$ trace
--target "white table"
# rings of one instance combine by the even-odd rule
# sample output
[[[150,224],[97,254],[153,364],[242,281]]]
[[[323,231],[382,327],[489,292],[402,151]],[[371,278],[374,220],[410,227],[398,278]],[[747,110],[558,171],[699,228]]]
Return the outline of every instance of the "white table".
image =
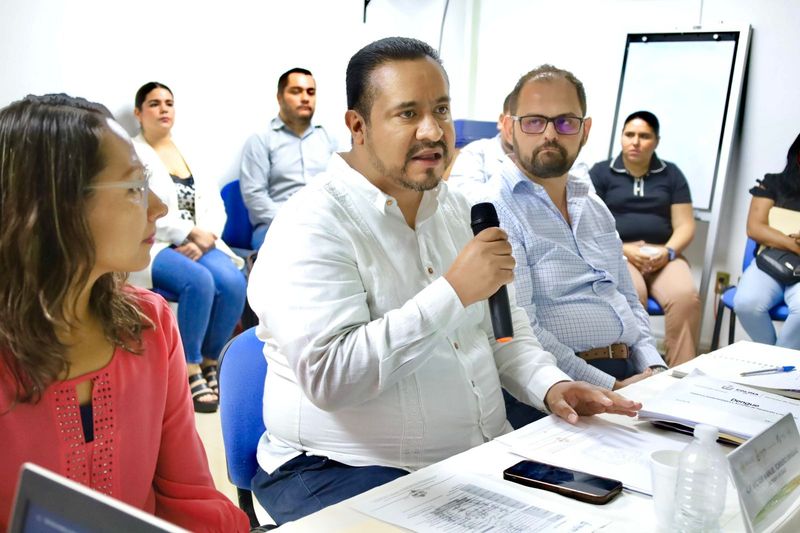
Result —
[[[289,532],[322,531],[359,532],[404,531],[395,526],[377,520],[354,509],[353,504],[375,495],[382,491],[391,491],[393,486],[412,477],[421,478],[436,472],[450,472],[467,473],[502,480],[502,471],[521,460],[519,456],[512,454],[506,445],[496,441],[492,441],[410,474],[400,479],[329,507],[295,522],[288,523],[278,529]],[[599,506],[584,503],[549,492],[525,487],[520,487],[531,495],[529,503],[545,509],[552,507],[564,508],[565,502],[569,506],[570,514],[592,522],[613,522],[608,529],[615,532],[638,532],[655,531],[655,520],[652,498],[639,494],[625,491],[608,504]],[[677,381],[667,371],[625,388],[622,392],[626,397],[641,402],[646,402]],[[746,531],[733,486],[729,482],[725,511],[721,520],[722,530],[726,532]],[[598,415],[619,424],[637,427],[646,431],[654,432],[665,431],[654,427],[648,423],[618,415]],[[787,362],[796,361],[800,367],[800,352],[787,349]],[[676,368],[689,373],[697,364],[698,358]],[[727,454],[733,447],[720,445]],[[800,530],[796,523],[794,531]],[[687,434],[686,442],[692,439]]]

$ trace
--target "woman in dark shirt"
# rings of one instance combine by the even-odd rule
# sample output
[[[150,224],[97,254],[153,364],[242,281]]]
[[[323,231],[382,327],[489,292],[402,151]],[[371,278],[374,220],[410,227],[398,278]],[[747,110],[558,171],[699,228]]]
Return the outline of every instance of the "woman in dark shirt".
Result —
[[[659,122],[655,115],[646,111],[638,111],[627,117],[622,134],[622,152],[614,159],[595,164],[590,172],[597,194],[603,199],[615,218],[617,229],[624,244],[623,251],[628,261],[628,268],[642,304],[646,307],[648,292],[663,307],[665,314],[665,339],[667,363],[672,367],[695,357],[700,321],[700,301],[688,262],[680,255],[694,237],[695,227],[690,191],[685,178],[676,165],[659,159],[655,153],[659,140]]]
[[[780,283],[759,269],[754,260],[742,275],[734,300],[735,311],[746,332],[754,341],[796,349],[800,349],[800,318],[798,314],[800,303],[800,283],[787,286]],[[769,212],[774,206],[800,212],[800,134],[788,150],[786,167],[780,174],[766,174],[763,180],[758,180],[758,184],[750,190],[752,197],[747,220],[747,235],[761,245],[777,248],[800,254],[800,226],[798,232],[788,235],[769,225]],[[789,308],[789,316],[777,335],[768,311],[783,300]]]

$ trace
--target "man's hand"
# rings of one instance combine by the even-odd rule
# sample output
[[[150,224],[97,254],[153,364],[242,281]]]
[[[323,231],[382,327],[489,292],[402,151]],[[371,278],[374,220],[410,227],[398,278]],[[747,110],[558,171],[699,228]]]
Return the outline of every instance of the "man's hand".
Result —
[[[650,368],[646,369],[646,370],[639,374],[634,375],[624,380],[620,381],[616,381],[613,387],[613,390],[616,390],[632,384],[652,376],[654,371]]]
[[[577,382],[565,381],[554,384],[548,391],[545,397],[545,404],[551,412],[573,424],[577,423],[579,415],[586,416],[602,413],[622,414],[633,417],[642,406],[641,403],[631,401],[614,392],[594,386],[584,382]]]
[[[188,239],[198,246],[204,254],[215,247],[215,243],[217,236],[210,232],[201,229],[195,226],[190,232],[188,236]]]
[[[203,255],[202,251],[196,244],[192,242],[187,243],[182,245],[175,248],[175,250],[193,261],[199,260]]]
[[[515,261],[512,255],[512,247],[507,238],[507,234],[500,228],[494,227],[483,230],[464,247],[444,276],[458,295],[462,303],[466,307],[478,301],[486,299],[497,291],[500,287],[513,281],[513,270],[515,266]]]

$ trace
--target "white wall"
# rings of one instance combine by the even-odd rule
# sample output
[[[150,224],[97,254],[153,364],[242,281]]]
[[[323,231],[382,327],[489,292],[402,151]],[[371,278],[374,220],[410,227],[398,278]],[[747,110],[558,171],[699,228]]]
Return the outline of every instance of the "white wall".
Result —
[[[305,2],[229,0],[222,4],[177,0],[141,0],[127,3],[92,0],[3,0],[0,4],[0,65],[4,68],[0,85],[0,107],[29,93],[66,92],[104,102],[132,132],[136,129],[131,113],[134,92],[145,81],[156,80],[169,84],[175,93],[178,117],[174,131],[183,150],[191,153],[190,163],[224,182],[237,177],[239,153],[246,136],[262,129],[276,112],[275,85],[280,73],[295,65],[314,71],[318,86],[317,118],[346,146],[344,73],[348,59],[358,48],[378,37],[398,34],[420,38],[437,47],[444,0],[373,0],[367,11],[367,24],[362,23],[363,0],[309,0]],[[800,3],[796,0],[704,0],[690,0],[450,0],[441,53],[451,81],[455,117],[495,120],[503,99],[521,74],[546,61],[571,70],[585,82],[594,128],[580,160],[591,164],[607,155],[626,33],[707,24],[753,25],[754,31],[746,88],[741,143],[734,156],[714,269],[739,274],[749,196],[748,190],[759,176],[782,168],[786,151],[800,128],[800,108],[798,102],[800,43],[795,26],[800,18]],[[693,244],[689,254],[697,267],[702,260],[702,242]],[[703,338],[709,339],[712,325],[706,320]]]
[[[316,119],[334,132],[343,149],[350,145],[343,118],[346,105],[345,70],[349,58],[362,46],[382,36],[397,35],[416,37],[438,46],[444,0],[374,0],[367,10],[367,24],[363,23],[363,0],[309,0],[305,2],[234,0],[218,3],[183,0],[139,0],[128,2],[100,0],[1,0],[0,5],[0,64],[3,70],[0,86],[0,107],[29,93],[64,92],[104,103],[132,134],[139,128],[132,115],[134,92],[145,82],[155,80],[168,84],[175,94],[177,118],[174,133],[191,166],[209,173],[222,183],[237,178],[240,150],[249,134],[263,130],[277,112],[276,85],[279,74],[297,65],[314,72],[318,89]],[[445,62],[454,52],[459,59],[466,45],[460,29],[473,4],[469,2],[451,2],[443,47]],[[465,92],[460,60],[452,60],[453,88]]]

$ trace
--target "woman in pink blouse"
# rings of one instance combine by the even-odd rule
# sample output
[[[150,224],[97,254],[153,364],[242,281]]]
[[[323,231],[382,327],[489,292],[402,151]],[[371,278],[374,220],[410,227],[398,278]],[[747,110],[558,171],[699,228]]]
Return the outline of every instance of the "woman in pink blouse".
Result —
[[[0,530],[7,527],[13,493],[21,464],[28,460],[193,531],[249,531],[247,517],[214,488],[204,451],[196,430],[180,339],[170,310],[160,296],[125,285],[125,273],[146,267],[157,221],[167,209],[148,189],[147,179],[127,135],[102,106],[61,94],[41,97],[30,96],[0,111],[0,340],[0,499]]]

